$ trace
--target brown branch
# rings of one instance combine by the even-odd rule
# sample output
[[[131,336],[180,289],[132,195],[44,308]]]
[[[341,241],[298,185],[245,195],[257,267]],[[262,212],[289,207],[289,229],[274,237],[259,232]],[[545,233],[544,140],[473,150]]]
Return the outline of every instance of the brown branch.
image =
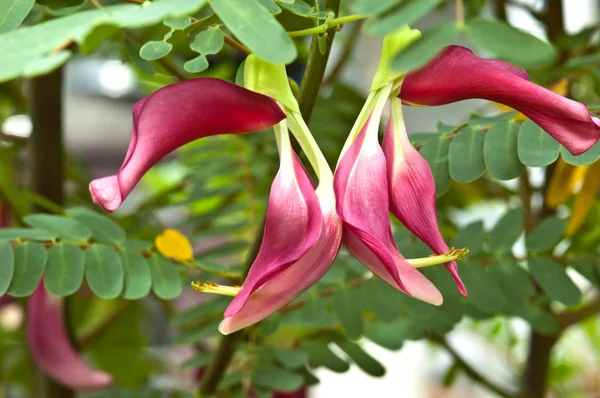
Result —
[[[596,296],[591,300],[578,309],[573,311],[567,311],[563,312],[558,315],[558,321],[560,326],[560,330],[562,331],[572,326],[588,319],[599,314],[600,312],[600,296]]]

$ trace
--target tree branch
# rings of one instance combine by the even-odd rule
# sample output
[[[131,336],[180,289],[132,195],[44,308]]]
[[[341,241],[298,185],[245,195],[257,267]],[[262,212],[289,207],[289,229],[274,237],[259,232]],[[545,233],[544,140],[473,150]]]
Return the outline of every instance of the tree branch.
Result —
[[[600,313],[600,297],[596,295],[596,297],[578,309],[573,311],[565,311],[558,315],[558,319],[561,331],[563,331],[571,326],[581,322]]]

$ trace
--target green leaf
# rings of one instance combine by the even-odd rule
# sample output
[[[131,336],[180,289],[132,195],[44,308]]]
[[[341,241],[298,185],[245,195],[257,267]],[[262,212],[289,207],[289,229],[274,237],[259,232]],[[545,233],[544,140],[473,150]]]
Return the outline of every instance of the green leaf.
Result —
[[[120,32],[120,28],[113,24],[103,24],[95,27],[86,37],[81,44],[79,49],[82,54],[88,55],[95,51],[100,45],[108,40],[112,36],[116,33]]]
[[[14,273],[12,281],[8,290],[8,294],[17,297],[26,297],[32,294],[41,279],[47,259],[47,251],[40,243],[28,242],[17,246],[13,249],[14,253]]]
[[[55,232],[59,238],[71,240],[79,242],[86,242],[92,235],[92,231],[87,227],[81,223],[75,220],[61,216],[45,214],[35,214],[33,215],[29,215],[23,218],[24,223],[32,227]]]
[[[398,0],[355,0],[352,5],[352,9],[355,14],[372,15],[380,13],[386,11],[391,8],[398,3]]]
[[[193,323],[197,322],[201,319],[208,317],[208,316],[217,314],[221,317],[223,312],[229,304],[228,298],[222,297],[216,297],[218,298],[213,298],[201,303],[193,308],[177,313],[170,319],[172,323],[177,326],[181,326],[189,323]]]
[[[498,20],[477,18],[469,21],[466,25],[466,32],[469,39],[475,46],[481,50],[491,52],[494,57],[503,59],[523,67],[529,68],[552,63],[555,59],[557,55],[557,51],[549,44],[527,33]]]
[[[335,314],[349,338],[354,339],[358,339],[361,335],[363,331],[362,306],[360,305],[361,299],[359,296],[360,292],[360,289],[354,289],[341,286],[332,296],[332,306]]]
[[[423,330],[419,325],[419,323],[408,317],[402,317],[390,323],[377,322],[373,323],[367,323],[365,329],[365,337],[380,346],[392,350],[397,350],[401,348],[406,340],[412,340],[421,338],[423,334]]]
[[[426,31],[420,39],[416,40],[395,56],[392,62],[392,69],[399,71],[408,71],[419,68],[424,65],[433,58],[445,47],[453,43],[459,32],[459,30],[455,22],[449,22],[447,23],[439,24],[436,28]]]
[[[528,263],[529,270],[532,276],[553,299],[562,303],[568,306],[573,305],[577,305],[581,300],[582,296],[580,291],[571,279],[567,274],[563,266],[552,260],[545,258],[529,258]]]
[[[491,278],[497,282],[501,289],[504,297],[509,305],[515,308],[521,307],[528,299],[536,294],[536,290],[532,282],[528,273],[522,268],[518,264],[505,260],[503,261],[495,261],[489,266],[488,271],[491,275]]]
[[[279,23],[264,6],[255,0],[210,0],[211,7],[221,20],[234,35],[255,54],[266,61],[277,64],[286,64],[292,62],[297,56],[296,46]]]
[[[127,238],[124,230],[115,222],[110,218],[88,209],[86,208],[80,207],[67,210],[66,213],[68,216],[77,220],[84,224],[91,230],[92,238],[100,242],[116,245],[123,243]]]
[[[366,352],[357,344],[346,340],[346,341],[337,342],[337,344],[356,364],[359,367],[366,373],[375,377],[380,377],[384,376],[386,371],[382,364]]]
[[[297,369],[301,367],[305,366],[308,360],[308,355],[304,351],[293,349],[279,349],[279,348],[274,351],[274,356],[277,361],[287,368],[292,369]]]
[[[205,70],[209,67],[209,62],[204,54],[201,54],[191,60],[186,61],[183,66],[185,70],[189,73],[199,73]]]
[[[84,3],[85,0],[37,0],[38,3],[46,6],[52,8],[65,8],[76,7]]]
[[[146,43],[141,47],[140,52],[140,57],[145,60],[150,61],[156,60],[164,57],[170,53],[173,48],[173,45],[165,41],[151,41]]]
[[[172,344],[177,345],[196,344],[201,342],[207,338],[219,334],[218,327],[221,321],[220,319],[216,320],[210,320],[194,327],[195,328],[190,330],[179,334],[172,339]]]
[[[0,239],[5,240],[16,240],[21,239],[43,241],[49,241],[58,238],[58,234],[52,231],[32,229],[22,228],[8,228],[6,229],[0,229]]]
[[[519,127],[516,123],[506,122],[501,122],[492,126],[486,135],[484,147],[484,157],[485,163],[490,174],[494,179],[501,180],[509,180],[517,177],[522,173],[524,166],[520,161],[518,155],[518,135]]]
[[[405,24],[411,25],[419,20],[440,4],[442,0],[405,0],[397,6],[374,19],[368,21],[365,26],[365,32],[374,36],[384,36],[395,31]]]
[[[306,18],[310,18],[320,20],[327,18],[327,13],[323,11],[318,12],[309,5],[302,0],[296,0],[292,3],[282,3],[280,6],[297,15]]]
[[[260,365],[253,367],[251,377],[253,385],[260,386],[271,390],[275,390],[285,392],[293,392],[299,389],[304,383],[304,379],[302,375],[270,365]]]
[[[560,144],[540,127],[529,119],[524,121],[519,130],[518,139],[518,155],[521,162],[527,166],[534,167],[544,167],[554,162],[558,157],[560,148]]]
[[[165,26],[166,26],[174,30],[184,30],[191,22],[190,18],[186,16],[185,17],[175,18],[171,18],[167,19],[163,22]]]
[[[585,258],[573,258],[568,260],[568,265],[578,272],[594,285],[600,285],[600,280],[599,275],[596,263],[592,261]]]
[[[36,0],[0,0],[0,34],[17,29],[31,10]]]
[[[0,35],[0,47],[3,51],[3,67],[0,71],[0,82],[10,80],[23,75],[36,75],[49,72],[65,63],[72,54],[69,50],[56,51],[71,42],[81,45],[89,34],[99,25],[114,25],[123,28],[138,28],[155,24],[167,19],[190,15],[205,5],[207,0],[188,0],[186,1],[166,1],[148,2],[143,5],[125,4],[105,7],[100,9],[82,11],[16,30]]]
[[[137,69],[144,74],[152,76],[155,72],[154,67],[151,62],[142,59],[139,54],[141,47],[137,42],[128,37],[126,37],[123,42],[124,49],[130,61]]]
[[[371,278],[365,282],[361,288],[363,289],[363,296],[368,307],[374,313],[378,320],[389,322],[398,318],[401,313],[401,309],[396,301],[398,297],[397,292],[389,285],[378,278]]]
[[[563,235],[568,220],[555,217],[548,217],[540,222],[526,238],[526,247],[529,251],[538,252],[543,252],[548,251],[555,247],[560,241]]]
[[[478,254],[481,251],[483,243],[483,221],[476,221],[462,228],[458,233],[453,242],[452,246],[456,248],[466,248],[469,250],[469,254],[472,255]]]
[[[523,227],[523,216],[524,216],[522,207],[518,207],[507,211],[499,220],[490,234],[488,243],[491,252],[510,252],[514,244],[522,233]]]
[[[468,128],[462,130],[454,136],[449,149],[449,172],[452,179],[458,182],[470,182],[474,181],[483,175],[485,171],[484,155],[483,154],[484,150],[485,134],[479,129]]]
[[[310,362],[314,367],[323,366],[337,373],[343,373],[349,370],[350,367],[348,363],[341,359],[331,351],[329,347],[324,342],[318,341],[305,341],[307,340],[301,342],[301,348],[308,354]]]
[[[548,335],[555,335],[559,327],[557,319],[549,312],[528,303],[514,311],[515,315],[520,317],[527,321],[532,326],[534,330],[541,334]]]
[[[181,293],[182,287],[181,280],[174,264],[164,257],[158,255],[154,255],[148,259],[152,278],[152,289],[156,296],[164,300],[169,300],[177,297]]]
[[[278,5],[274,0],[259,0],[259,1],[271,14],[276,15],[280,14],[281,13],[281,9]]]
[[[485,266],[476,263],[464,261],[460,268],[460,275],[466,287],[469,294],[468,299],[475,307],[486,313],[496,313],[500,311],[506,302],[502,291]]]
[[[577,156],[571,155],[565,147],[561,146],[560,150],[561,156],[565,162],[570,164],[579,166],[593,163],[600,159],[600,140],[594,146],[584,153]]]
[[[15,269],[15,258],[12,246],[9,242],[4,241],[0,241],[0,259],[2,259],[0,265],[0,296],[4,295],[7,291],[13,278],[14,273]]]
[[[211,351],[198,354],[189,360],[187,360],[179,365],[182,369],[189,368],[199,368],[204,367],[212,362],[213,356],[214,355]]]
[[[436,196],[441,196],[446,192],[449,186],[450,178],[448,161],[448,157],[450,142],[444,137],[439,137],[436,139],[429,140],[423,144],[420,153],[427,161],[432,171],[436,185]]]
[[[76,292],[81,285],[83,279],[85,256],[81,249],[76,245],[66,242],[62,242],[48,250],[48,260],[44,277],[44,283],[47,291],[58,296],[67,296]]]
[[[120,251],[120,255],[124,271],[124,287],[122,293],[123,297],[130,300],[136,300],[147,296],[150,291],[152,283],[150,271],[148,264],[143,256],[139,252],[128,249]]]
[[[113,299],[119,296],[123,288],[124,272],[120,257],[116,251],[111,247],[100,244],[92,244],[85,252],[85,261],[86,259],[85,272],[87,282],[90,288],[95,295],[103,299]]]
[[[190,48],[196,52],[207,55],[210,54],[215,54],[219,52],[224,45],[224,36],[223,32],[219,29],[208,29],[201,32],[194,36],[190,44]]]

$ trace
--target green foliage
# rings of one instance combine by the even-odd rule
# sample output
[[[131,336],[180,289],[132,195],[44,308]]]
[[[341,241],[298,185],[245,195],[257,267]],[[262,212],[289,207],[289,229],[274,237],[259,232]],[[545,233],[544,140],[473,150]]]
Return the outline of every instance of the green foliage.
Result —
[[[490,174],[494,179],[501,180],[509,180],[518,177],[524,169],[524,165],[520,161],[517,154],[519,125],[509,122],[501,122],[492,126],[486,135],[484,149],[484,157],[487,169]]]
[[[14,30],[18,28],[32,8],[36,0],[0,0],[0,34]]]
[[[421,149],[420,153],[428,162],[431,168],[436,184],[436,192],[437,196],[441,196],[447,191],[450,182],[449,161],[448,155],[450,147],[450,142],[443,136],[426,141]]]
[[[449,149],[449,172],[452,179],[458,182],[471,182],[477,179],[483,175],[486,169],[484,161],[484,144],[486,135],[481,130],[470,128],[462,130],[454,136]]]
[[[518,155],[519,159],[524,165],[532,167],[544,167],[555,162],[559,155],[560,145],[554,138],[549,135],[542,129],[530,120],[525,120],[521,126],[518,135]]]
[[[376,36],[384,36],[395,31],[405,24],[412,25],[423,17],[440,4],[443,0],[407,0],[393,6],[389,9],[385,9],[378,17],[368,22],[365,27],[365,31],[369,34]]]

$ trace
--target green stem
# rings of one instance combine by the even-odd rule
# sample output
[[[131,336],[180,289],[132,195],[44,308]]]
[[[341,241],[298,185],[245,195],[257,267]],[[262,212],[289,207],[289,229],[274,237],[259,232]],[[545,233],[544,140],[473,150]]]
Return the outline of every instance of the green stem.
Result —
[[[315,37],[312,42],[305,75],[300,89],[299,106],[304,120],[308,122],[317,98],[324,75],[330,51],[330,45],[326,46],[325,54],[320,53],[318,41]],[[221,337],[216,353],[197,392],[197,396],[206,397],[213,395],[216,391],[219,383],[222,379],[233,357],[237,345],[247,334],[242,331]],[[257,256],[263,237],[265,223],[264,218],[256,233],[255,237],[246,258],[243,275],[245,277]],[[337,15],[339,8],[340,0],[327,0],[326,7]],[[335,30],[326,32],[330,38],[329,43],[333,40]]]
[[[31,79],[30,115],[33,128],[30,140],[30,150],[32,174],[32,191],[59,205],[64,203],[63,183],[64,179],[64,163],[62,108],[63,69],[59,68],[47,75]],[[74,391],[67,389],[46,376],[45,381],[45,398],[67,398],[74,397]],[[65,317],[67,330],[70,333],[67,317]],[[35,211],[45,211],[36,205]],[[62,309],[66,312],[67,305]]]
[[[324,23],[318,26],[311,28],[304,29],[296,31],[288,32],[289,37],[298,37],[324,33],[328,30],[343,24],[367,18],[367,16],[357,14],[328,20]]]

